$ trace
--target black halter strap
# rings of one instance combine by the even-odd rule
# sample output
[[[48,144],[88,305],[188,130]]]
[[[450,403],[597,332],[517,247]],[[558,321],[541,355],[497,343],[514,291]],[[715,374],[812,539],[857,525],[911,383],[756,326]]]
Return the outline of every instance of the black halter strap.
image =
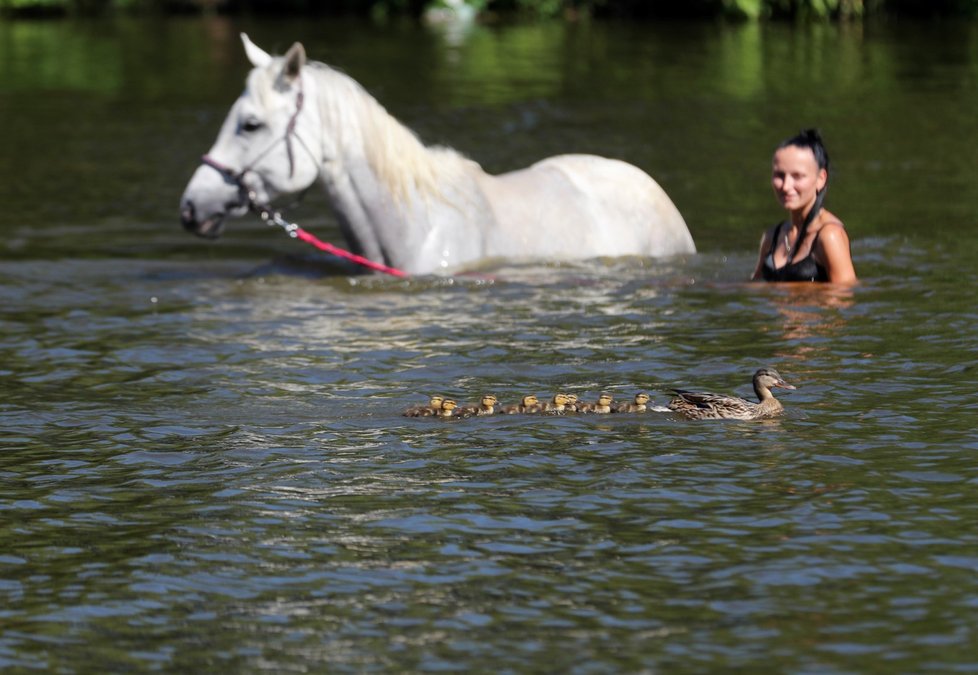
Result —
[[[247,188],[244,183],[244,176],[280,143],[284,141],[289,164],[289,178],[294,177],[295,161],[295,155],[292,140],[294,136],[316,162],[316,157],[296,131],[297,120],[304,107],[304,98],[303,81],[300,73],[298,80],[298,90],[296,96],[296,106],[287,124],[284,136],[273,141],[241,170],[237,171],[207,155],[201,156],[202,163],[215,169],[227,180],[235,184],[247,195]]]

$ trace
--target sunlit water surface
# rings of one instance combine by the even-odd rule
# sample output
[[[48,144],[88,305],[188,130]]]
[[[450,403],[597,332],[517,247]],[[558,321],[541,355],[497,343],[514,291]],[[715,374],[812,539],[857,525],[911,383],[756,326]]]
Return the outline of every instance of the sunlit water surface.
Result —
[[[163,24],[11,24],[0,26],[0,141],[11,150],[0,174],[4,260],[0,277],[0,669],[333,672],[428,670],[500,672],[972,672],[978,668],[978,523],[975,364],[978,191],[973,162],[958,153],[978,140],[978,30],[975,26],[773,27],[552,25],[481,28],[459,35],[399,26],[228,23],[220,19]],[[242,27],[273,50],[303,38],[312,56],[330,60],[360,79],[427,140],[453,143],[494,170],[525,164],[544,154],[579,149],[626,157],[654,173],[686,216],[701,252],[687,258],[490,267],[452,278],[394,279],[355,275],[252,221],[235,222],[217,245],[191,239],[176,224],[176,200],[246,72],[234,36]],[[747,284],[759,230],[779,216],[765,184],[771,145],[809,120],[824,127],[840,160],[831,206],[847,220],[862,284],[849,291]],[[645,390],[662,406],[674,386],[750,395],[749,375],[761,365],[775,366],[798,390],[783,394],[787,416],[768,422],[687,422],[668,414],[419,420],[399,415],[434,392],[473,402],[485,391],[513,404],[523,393],[631,396]],[[338,240],[335,225],[314,196],[294,214],[319,235]],[[802,72],[780,58],[801,43]],[[780,102],[789,80],[808,100]]]

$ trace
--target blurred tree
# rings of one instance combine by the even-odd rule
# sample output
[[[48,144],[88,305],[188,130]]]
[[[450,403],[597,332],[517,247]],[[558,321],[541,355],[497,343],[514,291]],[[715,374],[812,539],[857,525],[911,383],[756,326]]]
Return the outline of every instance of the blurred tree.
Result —
[[[495,12],[547,17],[582,14],[609,17],[648,18],[675,17],[690,18],[724,16],[746,19],[850,18],[880,12],[917,16],[952,15],[978,15],[978,0],[463,0],[478,10],[487,9]],[[353,14],[378,16],[397,15],[421,16],[425,10],[442,4],[446,0],[0,0],[0,14],[76,14],[93,15],[111,11],[155,11],[178,12],[196,11],[251,12],[297,14]]]

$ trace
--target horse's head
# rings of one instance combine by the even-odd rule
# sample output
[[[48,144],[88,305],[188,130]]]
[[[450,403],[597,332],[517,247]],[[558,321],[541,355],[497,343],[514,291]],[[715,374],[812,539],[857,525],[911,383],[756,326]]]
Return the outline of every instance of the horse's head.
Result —
[[[315,78],[301,76],[307,57],[301,44],[295,43],[283,57],[273,57],[258,47],[242,34],[246,53],[254,68],[248,77],[245,90],[233,105],[221,128],[216,141],[188,183],[181,200],[181,222],[186,229],[200,236],[214,238],[220,235],[225,217],[244,215],[251,203],[268,204],[280,196],[298,193],[310,186],[319,174],[324,152],[319,110],[314,97]]]

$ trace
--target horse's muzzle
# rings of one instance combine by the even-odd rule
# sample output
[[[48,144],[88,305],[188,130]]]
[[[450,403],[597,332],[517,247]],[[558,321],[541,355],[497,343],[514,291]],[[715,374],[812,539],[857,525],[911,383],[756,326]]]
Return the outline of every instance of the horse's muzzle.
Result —
[[[225,214],[221,213],[213,215],[209,218],[202,221],[198,221],[195,207],[192,201],[187,200],[181,205],[180,218],[182,226],[188,231],[198,236],[209,239],[217,239],[222,233]]]

